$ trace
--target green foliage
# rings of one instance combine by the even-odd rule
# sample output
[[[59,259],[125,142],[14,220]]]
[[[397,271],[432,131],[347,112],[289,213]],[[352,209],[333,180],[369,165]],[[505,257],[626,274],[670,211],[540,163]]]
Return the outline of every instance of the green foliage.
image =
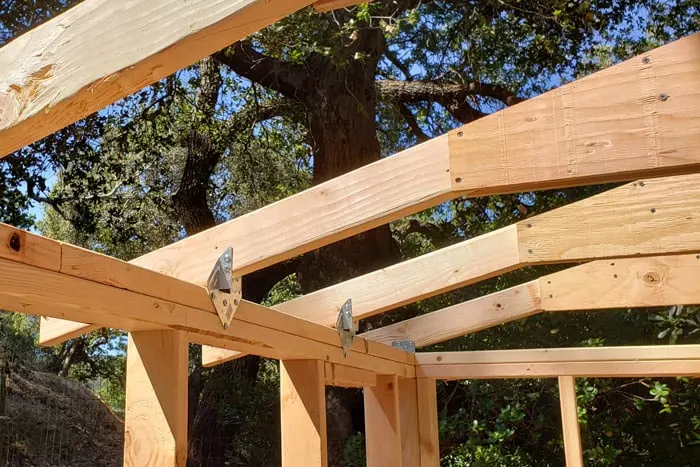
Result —
[[[366,458],[365,439],[363,433],[356,433],[349,438],[345,446],[344,455],[341,463],[343,467],[366,467]]]
[[[441,459],[441,467],[531,467],[544,464],[536,464],[525,455],[519,452],[517,449],[513,452],[509,452],[501,446],[497,445],[479,445],[473,446],[465,444],[460,446],[448,455]]]

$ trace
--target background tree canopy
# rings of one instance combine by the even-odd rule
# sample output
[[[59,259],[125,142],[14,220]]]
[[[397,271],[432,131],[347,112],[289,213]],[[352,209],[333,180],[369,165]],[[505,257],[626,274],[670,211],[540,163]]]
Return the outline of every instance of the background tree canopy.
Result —
[[[700,29],[700,0],[539,0],[381,0],[321,15],[308,8],[80,122],[0,160],[0,220],[125,259],[132,258],[369,163],[566,82]],[[245,277],[246,299],[275,303],[489,231],[609,187],[585,188],[457,200]],[[555,380],[449,382],[439,384],[441,450],[444,466],[528,466],[563,465]],[[579,380],[579,402],[588,465],[693,466],[700,451],[699,385],[691,380],[587,380]],[[277,431],[277,365],[252,356],[207,371],[199,366],[194,348],[190,381],[190,461],[192,465],[274,465],[279,462]],[[435,346],[442,349],[528,348],[579,345],[696,342],[697,308],[676,306],[670,310],[630,310],[537,316]],[[27,343],[36,332],[34,320],[1,314],[0,333],[22,359],[82,379],[106,378],[105,396],[118,406],[123,395],[123,340],[113,332],[102,331],[37,355]],[[336,465],[363,465],[362,398],[358,390],[328,390],[330,457]],[[527,268],[365,321],[363,327],[374,327],[511,286],[542,274],[552,268]],[[0,44],[73,5],[77,0],[9,0],[0,5]]]

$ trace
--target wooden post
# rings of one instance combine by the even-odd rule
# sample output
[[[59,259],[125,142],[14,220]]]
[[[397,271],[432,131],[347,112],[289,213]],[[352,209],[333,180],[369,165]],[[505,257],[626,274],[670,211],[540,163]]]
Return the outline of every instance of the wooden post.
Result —
[[[319,360],[287,360],[280,363],[282,467],[327,467],[327,454],[326,406],[325,387],[325,378],[323,362]]]
[[[436,386],[436,380],[427,378],[417,378],[417,403],[420,446],[420,467],[439,467],[440,462],[439,451],[439,437]]]
[[[559,383],[560,401],[562,416],[562,423],[566,462],[566,467],[583,467],[582,447],[578,419],[577,403],[575,385],[575,378],[572,376],[558,376]]]
[[[130,333],[128,343],[125,429],[124,466],[143,466],[148,465],[185,467],[187,454],[187,434],[188,400],[187,396],[188,360],[188,343],[185,333],[180,331],[141,331]]]
[[[419,418],[418,411],[416,378],[400,379],[396,376],[378,376],[376,387],[364,387],[364,400],[367,467],[373,467],[394,466],[399,467],[414,467],[420,465]]]

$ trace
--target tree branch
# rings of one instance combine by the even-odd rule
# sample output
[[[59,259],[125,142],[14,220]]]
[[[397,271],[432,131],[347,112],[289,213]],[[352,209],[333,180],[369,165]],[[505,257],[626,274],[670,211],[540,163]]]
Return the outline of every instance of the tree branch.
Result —
[[[287,63],[256,51],[249,41],[239,41],[232,46],[214,55],[214,59],[230,68],[234,72],[263,86],[276,91],[289,98],[297,100],[303,100],[302,95],[307,78],[307,74],[302,66]]]
[[[463,84],[422,81],[407,81],[381,80],[376,82],[377,91],[380,98],[387,100],[407,103],[424,101],[441,102],[446,99],[456,99],[463,100],[471,96],[478,96],[494,98],[509,106],[516,104],[524,100],[512,92],[500,86],[477,82],[472,82]]]
[[[410,109],[403,103],[397,103],[396,105],[399,111],[408,125],[412,134],[417,138],[418,144],[429,140],[430,138],[421,128]]]

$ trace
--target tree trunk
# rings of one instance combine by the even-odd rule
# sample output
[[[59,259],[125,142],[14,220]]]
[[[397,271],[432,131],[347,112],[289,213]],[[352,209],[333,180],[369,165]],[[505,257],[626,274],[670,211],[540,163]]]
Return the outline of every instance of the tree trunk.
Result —
[[[305,91],[305,101],[309,114],[309,129],[314,145],[314,184],[318,184],[378,160],[381,156],[375,120],[376,94],[374,85],[377,63],[383,51],[384,40],[380,31],[367,29],[361,31],[355,47],[348,51],[349,58],[341,69],[327,57],[316,55],[311,57],[308,64],[310,69],[309,86]],[[307,254],[301,259],[297,272],[303,292],[308,293],[388,265],[396,261],[398,253],[388,226],[383,226]],[[353,419],[362,422],[362,416],[352,416],[362,412],[362,397],[359,391],[331,387],[327,392],[329,459],[330,467],[340,466],[347,439],[365,427],[353,425]],[[366,59],[357,60],[352,57],[359,48]]]

